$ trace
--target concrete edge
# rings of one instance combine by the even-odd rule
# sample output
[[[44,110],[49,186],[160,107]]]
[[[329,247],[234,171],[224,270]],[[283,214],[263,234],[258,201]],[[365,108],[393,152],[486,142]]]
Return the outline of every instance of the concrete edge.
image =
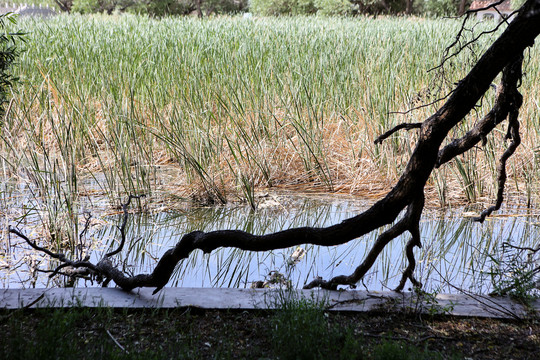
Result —
[[[482,295],[442,294],[421,297],[413,293],[373,292],[360,290],[332,291],[318,289],[306,290],[204,288],[166,288],[152,296],[153,289],[139,289],[129,292],[114,288],[46,288],[41,289],[0,289],[0,308],[7,309],[39,308],[101,307],[124,308],[162,308],[195,307],[206,309],[233,309],[242,310],[273,309],[292,299],[305,299],[323,304],[330,311],[366,312],[371,311],[392,311],[425,314],[444,314],[457,316],[519,319],[540,313],[540,300],[536,300],[527,307],[506,297],[499,298]]]

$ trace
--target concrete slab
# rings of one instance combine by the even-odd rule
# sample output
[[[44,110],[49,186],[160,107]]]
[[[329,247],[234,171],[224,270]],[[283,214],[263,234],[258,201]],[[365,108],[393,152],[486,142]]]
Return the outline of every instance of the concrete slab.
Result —
[[[415,293],[372,292],[357,290],[352,291],[302,290],[258,289],[202,288],[166,288],[152,296],[153,289],[140,289],[129,292],[114,288],[52,288],[50,289],[0,289],[0,308],[7,309],[34,308],[89,307],[135,308],[161,308],[194,307],[206,309],[243,309],[248,310],[277,308],[286,301],[303,298],[323,304],[329,311],[351,311],[355,312],[380,311],[402,311],[416,313],[444,314],[469,317],[514,318],[523,318],[531,315],[531,310],[540,312],[540,300],[533,302],[529,308],[508,298],[497,298],[481,295],[468,295],[440,294],[436,296],[418,297]]]

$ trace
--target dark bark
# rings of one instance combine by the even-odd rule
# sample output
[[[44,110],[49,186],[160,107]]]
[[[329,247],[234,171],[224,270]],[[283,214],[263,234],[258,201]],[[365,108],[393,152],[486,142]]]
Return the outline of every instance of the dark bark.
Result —
[[[413,6],[414,0],[406,0],[406,7],[405,12],[407,15],[411,15],[413,11]]]
[[[290,229],[266,235],[255,235],[236,230],[226,230],[207,232],[197,231],[184,235],[174,248],[167,251],[160,260],[152,273],[128,277],[114,267],[110,259],[117,251],[108,254],[96,265],[88,266],[89,270],[101,277],[105,285],[111,280],[126,291],[138,287],[156,287],[154,294],[167,284],[178,262],[188,257],[193,250],[198,249],[208,253],[220,247],[232,247],[253,251],[263,251],[294,246],[307,243],[328,246],[342,244],[394,222],[405,208],[405,214],[393,225],[381,234],[360,266],[350,276],[338,276],[329,280],[317,279],[306,285],[306,288],[319,287],[334,289],[339,285],[355,285],[373,265],[380,253],[388,243],[405,232],[411,233],[411,239],[405,248],[409,263],[396,290],[402,290],[408,278],[414,285],[420,285],[413,277],[415,264],[413,248],[420,245],[419,224],[424,205],[424,187],[433,170],[474,146],[489,134],[496,126],[509,117],[509,137],[513,141],[502,159],[499,169],[499,190],[495,207],[487,212],[484,217],[499,207],[502,200],[505,176],[504,171],[506,160],[519,144],[519,126],[517,118],[521,97],[516,88],[521,77],[522,52],[532,44],[540,32],[540,0],[528,0],[523,6],[515,19],[480,59],[466,77],[459,82],[445,103],[438,111],[422,123],[401,125],[378,138],[378,142],[402,128],[419,130],[418,142],[402,175],[392,190],[383,198],[366,211],[339,224],[324,228],[307,227]],[[502,70],[503,76],[494,107],[469,133],[441,148],[451,129],[458,125],[473,108],[490,87],[491,83]],[[67,267],[81,264],[64,259]],[[12,229],[13,234],[24,236],[19,232]],[[124,207],[124,222],[127,217],[126,207]]]
[[[72,7],[73,1],[71,0],[54,0],[55,2],[58,6],[60,10],[66,12],[70,12]]]
[[[458,10],[458,15],[460,16],[464,14],[466,10],[466,8],[469,3],[469,1],[467,0],[460,0]]]
[[[203,17],[202,6],[202,1],[204,0],[196,0],[196,5],[197,15],[200,19],[201,18]]]

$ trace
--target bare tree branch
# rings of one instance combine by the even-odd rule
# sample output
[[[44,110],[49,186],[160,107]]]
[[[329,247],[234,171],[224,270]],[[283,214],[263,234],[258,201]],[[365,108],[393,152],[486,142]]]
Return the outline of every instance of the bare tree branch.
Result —
[[[402,129],[410,130],[413,129],[417,129],[421,128],[422,124],[423,123],[403,123],[396,126],[390,130],[384,133],[375,139],[374,142],[376,144],[382,144],[383,141],[394,133]]]
[[[122,224],[119,228],[121,235],[121,241],[117,249],[106,254],[106,257],[110,257],[115,255],[120,252],[121,252],[125,244],[126,238],[125,233],[125,229],[127,224],[128,216],[128,209],[132,199],[139,199],[145,197],[145,195],[144,194],[140,195],[134,195],[130,194],[126,203],[122,205],[123,213],[123,219]]]
[[[468,132],[461,138],[454,140],[439,151],[436,166],[437,168],[459,155],[469,150],[474,146],[485,139],[488,134],[498,125],[506,119],[513,108],[519,103],[518,110],[522,102],[522,97],[518,92],[517,88],[522,76],[522,72],[523,56],[519,54],[513,62],[504,69],[501,83],[497,88],[497,95],[493,106],[489,113],[477,123],[475,127]]]

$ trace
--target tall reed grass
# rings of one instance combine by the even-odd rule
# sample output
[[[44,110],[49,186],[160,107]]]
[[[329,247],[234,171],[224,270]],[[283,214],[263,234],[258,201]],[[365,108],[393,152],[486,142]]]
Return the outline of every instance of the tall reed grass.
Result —
[[[400,133],[379,147],[371,143],[378,134],[403,121],[421,121],[436,109],[436,104],[405,114],[393,114],[441,97],[467,72],[476,55],[494,39],[485,35],[475,47],[448,61],[443,75],[427,71],[440,63],[442,54],[461,24],[454,20],[339,18],[262,18],[248,19],[224,17],[200,19],[186,17],[157,20],[141,16],[60,16],[45,21],[21,18],[18,27],[28,33],[24,52],[15,71],[22,81],[14,93],[14,102],[2,125],[2,146],[3,178],[20,177],[36,188],[57,192],[55,199],[74,198],[89,192],[87,179],[117,204],[123,193],[143,193],[161,196],[169,194],[208,203],[222,203],[239,198],[257,207],[256,189],[272,187],[341,192],[380,197],[399,176],[414,144],[415,133]],[[435,176],[426,190],[434,205],[459,201],[484,201],[494,194],[496,160],[504,149],[502,128],[486,146],[463,156]],[[540,126],[539,47],[530,52],[522,89],[525,99],[522,117],[525,141],[510,168],[516,179],[510,190],[514,202],[526,197],[530,205],[537,201],[539,169],[536,163]],[[452,136],[462,135],[493,102],[492,93]]]

